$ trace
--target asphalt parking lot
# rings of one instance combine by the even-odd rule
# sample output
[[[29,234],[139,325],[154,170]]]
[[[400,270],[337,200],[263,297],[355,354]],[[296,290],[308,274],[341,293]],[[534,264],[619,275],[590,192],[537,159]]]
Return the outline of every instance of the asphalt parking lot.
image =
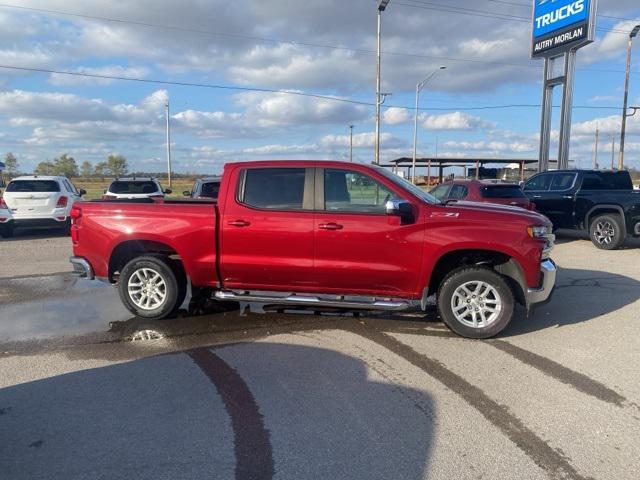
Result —
[[[576,234],[562,234],[553,255],[560,267],[556,292],[550,302],[528,319],[523,311],[498,339],[475,341],[455,337],[438,320],[434,310],[424,315],[377,316],[260,312],[253,308],[152,322],[131,318],[110,286],[74,278],[68,274],[69,238],[45,235],[25,237],[0,242],[0,478],[13,479],[190,478],[283,479],[320,478],[379,479],[603,479],[636,478],[640,466],[640,242],[631,240],[625,250],[602,252]]]

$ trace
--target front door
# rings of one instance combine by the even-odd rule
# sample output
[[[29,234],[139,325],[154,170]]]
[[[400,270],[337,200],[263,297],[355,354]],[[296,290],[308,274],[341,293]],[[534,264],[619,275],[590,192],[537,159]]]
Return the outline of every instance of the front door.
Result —
[[[259,290],[316,291],[313,271],[314,175],[313,168],[288,168],[270,167],[266,168],[249,168],[235,170],[230,179],[230,185],[238,185],[228,191],[219,227],[222,231],[221,252],[221,277],[225,287]]]
[[[346,168],[318,168],[316,175],[316,199],[315,238],[316,250],[315,271],[320,290],[324,292],[406,297],[412,295],[417,291],[419,266],[422,261],[425,229],[424,224],[417,214],[414,222],[402,225],[399,217],[386,215],[386,200],[400,199],[403,194],[382,177],[376,178],[360,172],[354,166],[353,170]]]
[[[553,224],[554,228],[573,228],[575,223],[573,218],[574,206],[574,197],[572,189],[574,185],[576,176],[576,172],[547,172],[532,177],[525,185],[525,192],[530,199],[535,203],[537,210],[547,216]]]

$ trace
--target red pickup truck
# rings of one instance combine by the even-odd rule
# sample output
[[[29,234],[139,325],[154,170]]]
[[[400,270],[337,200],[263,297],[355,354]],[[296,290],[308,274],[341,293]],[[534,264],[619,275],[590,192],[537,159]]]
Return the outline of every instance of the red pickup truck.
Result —
[[[136,316],[158,319],[171,315],[184,301],[188,285],[219,300],[316,307],[335,307],[356,310],[397,310],[426,308],[428,298],[435,293],[440,316],[453,331],[465,337],[487,338],[498,334],[511,321],[516,301],[528,308],[549,298],[555,284],[556,268],[549,255],[554,239],[547,217],[514,207],[461,202],[446,204],[383,168],[363,164],[326,161],[263,161],[226,164],[217,203],[187,200],[142,203],[90,201],[75,204],[72,213],[73,267],[80,277],[97,278],[116,284],[124,305]]]

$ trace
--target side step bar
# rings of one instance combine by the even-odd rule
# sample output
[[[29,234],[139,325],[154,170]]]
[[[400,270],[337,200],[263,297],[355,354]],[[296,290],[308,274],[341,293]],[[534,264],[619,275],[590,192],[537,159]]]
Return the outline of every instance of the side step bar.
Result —
[[[226,291],[216,291],[214,295],[216,299],[227,301],[239,301],[263,303],[281,305],[293,305],[315,307],[333,307],[349,309],[360,309],[394,311],[400,311],[408,309],[412,306],[411,302],[407,300],[378,300],[371,298],[372,301],[348,300],[338,296],[334,298],[325,298],[316,296],[293,294],[281,296],[276,294],[272,295],[268,293],[257,292],[239,293],[232,291],[224,290]]]

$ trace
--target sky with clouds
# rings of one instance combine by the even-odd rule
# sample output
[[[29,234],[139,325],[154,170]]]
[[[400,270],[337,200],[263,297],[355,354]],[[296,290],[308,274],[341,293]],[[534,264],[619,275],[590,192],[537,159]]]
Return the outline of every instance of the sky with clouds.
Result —
[[[165,101],[170,100],[174,170],[181,172],[218,173],[226,161],[291,158],[349,159],[349,125],[354,125],[354,159],[363,162],[373,161],[376,4],[375,0],[232,0],[132,0],[128,2],[64,0],[10,0],[0,4],[0,153],[15,152],[23,171],[29,171],[39,162],[67,152],[80,161],[100,162],[113,153],[126,155],[133,170],[161,171],[165,164]],[[382,91],[391,92],[382,111],[381,157],[383,161],[412,154],[415,84],[445,64],[421,94],[418,155],[537,158],[542,62],[529,59],[531,1],[520,0],[392,0],[383,15]],[[640,20],[640,3],[627,0],[600,0],[597,41],[579,51],[575,86],[571,157],[575,166],[592,166],[595,130],[600,130],[600,167],[610,164],[612,139],[618,143],[628,33]],[[627,163],[640,169],[640,114],[628,120]],[[640,48],[636,45],[632,67],[630,105],[640,105]],[[84,73],[91,76],[74,76],[1,67]],[[103,77],[133,78],[144,81],[115,80]],[[554,110],[554,125],[557,129],[559,110]],[[334,101],[322,95],[351,101]]]

